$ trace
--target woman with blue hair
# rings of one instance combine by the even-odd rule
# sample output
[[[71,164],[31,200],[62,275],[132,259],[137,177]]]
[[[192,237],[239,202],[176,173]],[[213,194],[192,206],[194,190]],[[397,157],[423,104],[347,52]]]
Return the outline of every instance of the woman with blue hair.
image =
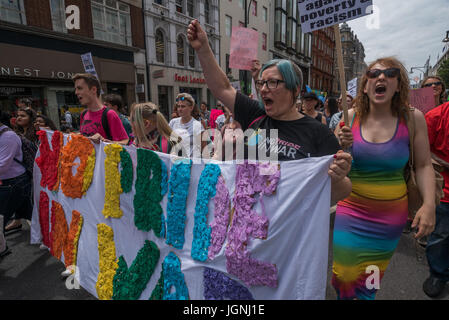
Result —
[[[243,129],[253,129],[257,140],[250,137],[245,145],[245,158],[256,159],[261,159],[267,156],[267,151],[274,154],[277,160],[283,161],[294,160],[310,157],[318,157],[335,154],[335,159],[328,170],[332,183],[332,203],[350,194],[351,182],[346,176],[350,169],[351,163],[351,155],[340,150],[338,141],[328,128],[314,119],[299,113],[296,107],[296,102],[301,92],[303,77],[300,68],[289,60],[278,59],[269,61],[263,65],[255,82],[259,95],[259,101],[255,101],[244,95],[237,92],[231,85],[226,75],[219,66],[209,45],[207,36],[197,20],[193,20],[189,26],[187,31],[190,44],[197,54],[199,58],[208,87],[216,99],[220,100],[234,114],[234,118],[240,123]],[[256,154],[249,155],[249,143],[255,140],[257,141]],[[277,139],[270,138],[268,134],[273,129],[277,130]],[[266,129],[267,136],[263,137],[258,129]]]

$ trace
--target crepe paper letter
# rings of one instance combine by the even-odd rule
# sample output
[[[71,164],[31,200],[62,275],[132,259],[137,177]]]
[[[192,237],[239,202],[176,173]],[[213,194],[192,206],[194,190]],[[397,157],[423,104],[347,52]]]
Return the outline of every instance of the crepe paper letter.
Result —
[[[104,207],[102,211],[105,218],[122,218],[123,213],[120,207],[120,195],[123,191],[121,187],[120,174],[118,168],[121,159],[120,154],[123,149],[121,145],[115,144],[109,144],[104,147],[104,151],[106,155],[104,162],[105,170],[105,196]]]
[[[268,163],[264,164],[249,164],[246,160],[245,163],[237,167],[236,180],[236,189],[233,201],[235,210],[228,236],[228,242],[225,253],[227,259],[226,263],[227,271],[231,274],[236,276],[248,286],[257,286],[262,285],[272,287],[277,287],[277,269],[276,265],[256,260],[250,257],[250,252],[246,249],[251,238],[267,239],[269,221],[264,211],[260,216],[256,211],[252,209],[257,200],[255,195],[260,194],[260,199],[275,192],[280,176],[280,172],[279,168]],[[266,174],[271,167],[272,174]],[[260,171],[266,173],[261,176]]]
[[[150,300],[161,300],[163,299],[164,287],[164,282],[163,271],[162,269],[160,276],[160,277],[149,299]]]
[[[228,277],[222,273],[213,269],[205,267],[204,270],[204,298],[207,300],[222,300],[226,299],[233,300],[254,300],[253,296],[247,288],[238,282]]]
[[[188,289],[185,282],[184,275],[181,270],[181,263],[178,257],[171,251],[164,260],[162,268],[163,268],[164,282],[164,289],[163,300],[188,300],[189,296]],[[173,286],[176,292],[172,293],[172,288]]]
[[[40,228],[42,236],[42,242],[45,246],[49,248],[51,247],[50,234],[50,229],[49,231],[50,225],[50,220],[49,209],[50,211],[49,202],[49,198],[46,192],[42,191],[40,192],[39,205],[39,218]]]
[[[130,268],[128,269],[126,262],[122,255],[119,259],[118,266],[113,282],[114,286],[113,297],[114,300],[137,300],[146,287],[157,265],[160,255],[160,251],[154,242],[146,240],[144,246],[138,253]]]
[[[133,180],[133,166],[132,161],[130,155],[127,150],[124,148],[123,149],[120,153],[120,157],[122,172],[121,170],[120,178],[121,186],[123,190],[123,192],[127,193],[131,192],[132,188]]]
[[[186,204],[190,182],[190,172],[192,164],[192,161],[188,159],[183,159],[175,162],[171,170],[171,174],[169,180],[169,190],[167,208],[167,238],[166,243],[177,249],[182,249],[185,241],[184,234],[185,230],[186,210]]]
[[[226,238],[229,221],[231,204],[229,191],[226,186],[224,178],[220,176],[217,183],[216,188],[216,194],[214,200],[214,219],[211,224],[211,242],[209,247],[209,251],[208,258],[211,260],[219,253],[223,245]]]
[[[67,268],[76,265],[77,259],[78,247],[79,239],[83,224],[83,217],[78,211],[74,210],[72,212],[72,219],[70,225],[69,231],[67,235],[65,240],[65,244],[63,249],[64,255],[64,262]],[[76,269],[71,268],[72,274]]]
[[[50,235],[51,241],[51,254],[59,260],[61,260],[61,257],[68,228],[66,220],[64,211],[61,205],[57,201],[52,201],[51,216],[51,231]]]
[[[207,164],[201,174],[198,186],[197,197],[194,218],[193,240],[192,241],[191,255],[194,260],[202,261],[206,261],[208,257],[208,250],[210,243],[211,233],[211,229],[207,222],[209,200],[213,197],[215,197],[217,180],[221,173],[221,170],[219,166],[215,164]]]
[[[40,169],[41,173],[41,180],[40,185],[45,188],[47,186],[49,190],[56,191],[59,186],[59,169],[60,151],[63,144],[63,135],[61,132],[57,131],[54,132],[51,139],[52,147],[51,151],[50,148],[46,131],[38,131],[37,134],[39,138],[40,142],[39,150],[41,154],[35,160]]]
[[[81,198],[87,191],[91,183],[93,177],[95,162],[95,150],[88,138],[78,134],[70,134],[70,141],[61,149],[61,188],[63,192],[67,197],[76,198]],[[72,172],[72,167],[78,165],[74,162],[78,157],[80,161],[74,176]]]
[[[137,177],[135,186],[136,190],[133,203],[134,205],[134,222],[138,230],[147,231],[153,229],[156,236],[160,238],[162,227],[162,219],[163,211],[160,203],[162,199],[161,192],[161,182],[162,178],[161,173],[161,163],[160,159],[155,152],[143,149],[137,149],[137,158],[138,160],[136,172]]]
[[[116,252],[114,240],[114,233],[111,227],[105,224],[98,224],[97,227],[98,249],[99,253],[99,271],[96,286],[96,290],[99,300],[111,300],[113,295],[113,280],[118,266],[116,256]]]

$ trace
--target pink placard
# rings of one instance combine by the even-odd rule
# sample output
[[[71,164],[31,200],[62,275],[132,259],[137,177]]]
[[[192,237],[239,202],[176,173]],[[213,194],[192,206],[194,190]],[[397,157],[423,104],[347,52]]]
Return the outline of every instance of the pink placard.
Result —
[[[229,67],[232,69],[251,70],[252,66],[252,61],[257,59],[258,47],[258,39],[259,35],[257,31],[250,29],[242,27],[233,27],[232,30],[231,43],[230,54]]]
[[[418,109],[425,114],[432,109],[436,107],[433,89],[430,87],[425,88],[412,90],[410,90],[410,102],[411,106],[417,109]]]

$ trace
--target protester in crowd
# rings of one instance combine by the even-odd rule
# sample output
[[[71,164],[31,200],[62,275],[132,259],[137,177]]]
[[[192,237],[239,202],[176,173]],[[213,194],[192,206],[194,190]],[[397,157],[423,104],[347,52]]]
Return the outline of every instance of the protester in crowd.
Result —
[[[130,140],[132,137],[132,130],[130,122],[125,114],[122,113],[122,98],[120,95],[116,94],[108,94],[103,96],[103,101],[106,106],[107,107],[115,111],[117,115],[118,115],[129,138]]]
[[[335,133],[335,130],[340,122],[343,118],[343,107],[342,98],[341,94],[338,100],[337,99],[339,112],[334,114],[331,119],[329,125],[330,130]],[[352,108],[353,106],[353,98],[348,92],[346,98],[347,106],[348,110]]]
[[[73,118],[68,106],[64,105],[62,108],[64,112],[64,119],[63,117],[64,123],[65,125],[71,128],[73,128]]]
[[[207,143],[207,139],[202,139],[202,136],[205,129],[201,123],[192,116],[192,113],[195,108],[196,103],[192,96],[187,93],[180,93],[176,99],[178,106],[178,113],[181,117],[170,120],[169,125],[173,130],[176,133],[182,138],[182,146],[185,152],[184,155],[188,157],[195,157],[193,156],[201,157],[201,152]]]
[[[216,120],[220,115],[224,114],[224,112],[223,105],[221,101],[218,101],[215,109],[212,109],[210,112],[210,116],[209,120],[210,128],[215,129],[216,127]]]
[[[130,117],[133,135],[134,137],[133,145],[137,147],[165,153],[169,153],[174,145],[181,141],[181,138],[171,129],[164,116],[159,110],[158,106],[150,102],[144,102],[146,103],[132,104]]]
[[[201,112],[201,111],[197,104],[196,103],[191,114],[193,118],[201,123],[204,129],[205,128],[206,130],[206,122],[202,119]]]
[[[178,110],[178,106],[176,102],[173,107],[173,110],[171,114],[170,120],[175,119],[173,118],[177,118],[179,117]]]
[[[331,119],[333,115],[339,112],[337,100],[333,97],[328,97],[325,102],[324,105],[324,115],[326,119],[326,123],[328,127],[329,126]]]
[[[224,114],[218,116],[215,122],[216,124],[216,129],[220,131],[222,130],[223,126],[232,122],[233,122],[233,115],[230,109],[225,106],[223,106],[223,108]]]
[[[34,127],[36,131],[38,131],[44,129],[56,131],[57,129],[53,121],[48,117],[44,115],[38,115],[34,123]]]
[[[445,101],[444,97],[446,88],[444,83],[442,79],[438,76],[430,76],[428,77],[427,77],[422,81],[421,88],[430,87],[434,88],[433,89],[435,102],[435,106],[438,106],[444,103]]]
[[[22,98],[18,100],[17,106],[19,109],[22,108],[32,108],[32,103],[31,99],[27,98]]]
[[[204,124],[203,124],[207,130],[210,126],[209,125],[210,113],[208,105],[206,102],[202,102],[200,108],[200,114],[201,118],[204,122]]]
[[[308,116],[309,116],[322,123],[326,126],[326,119],[321,112],[317,111],[317,107],[319,104],[319,100],[315,93],[311,92],[307,92],[303,97],[304,102],[303,105],[303,113]]]
[[[102,103],[100,99],[100,95],[101,89],[100,84],[97,78],[90,74],[87,73],[83,74],[77,74],[72,78],[75,86],[75,93],[81,105],[82,105],[88,108],[81,114],[80,123],[80,133],[85,136],[95,143],[99,143],[101,141],[113,141],[117,143],[125,145],[128,144],[129,138],[117,113],[112,110],[107,109]]]
[[[378,280],[382,278],[399,240],[408,217],[408,207],[407,188],[404,178],[404,168],[407,164],[409,153],[409,138],[406,118],[413,116],[408,108],[409,84],[408,73],[402,64],[395,58],[381,58],[370,64],[362,78],[354,109],[349,110],[350,126],[344,126],[336,130],[344,149],[352,143],[353,166],[349,175],[352,182],[352,192],[348,198],[338,203],[335,218],[333,245],[333,273],[332,284],[336,290],[339,299],[374,299],[379,285],[370,287],[366,285],[367,278],[372,274],[365,269],[373,265],[379,267]],[[416,239],[431,234],[435,223],[435,206],[434,201],[435,187],[434,172],[432,167],[425,118],[419,110],[415,110],[413,115],[415,120],[414,161],[417,181],[424,203],[416,214],[412,227],[417,227]]]
[[[0,235],[0,257],[4,256],[10,252],[3,235],[4,228],[5,232],[14,231],[21,229],[21,224],[17,225],[7,224],[14,214],[19,223],[21,218],[30,220],[32,211],[31,190],[32,187],[31,176],[23,165],[24,157],[22,150],[22,140],[15,132],[5,125],[9,123],[9,116],[0,110],[0,216],[3,216],[3,223],[1,226],[2,232]]]
[[[262,101],[256,101],[237,92],[231,85],[226,75],[219,66],[209,45],[207,35],[197,20],[193,20],[190,24],[187,31],[190,44],[198,55],[208,87],[214,96],[227,106],[244,129],[277,129],[279,140],[284,141],[287,148],[274,148],[279,160],[291,160],[335,154],[335,161],[330,165],[329,173],[331,180],[331,197],[334,202],[347,196],[351,189],[351,182],[346,176],[350,168],[350,155],[340,150],[337,139],[327,128],[316,121],[299,113],[296,108],[296,102],[302,86],[302,73],[299,67],[288,60],[274,60],[267,63],[263,66],[256,84],[260,96]],[[267,136],[260,145],[265,150],[269,150],[273,147],[262,144],[271,142]]]
[[[34,127],[34,123],[36,119],[37,115],[35,111],[31,108],[27,107],[23,107],[18,110],[17,114],[16,125],[16,132],[35,144],[36,146],[38,143],[38,136],[36,135],[36,131]]]
[[[425,117],[427,125],[431,153],[435,161],[442,165],[445,171],[441,172],[444,179],[444,196],[441,200],[440,204],[436,207],[436,221],[435,230],[429,236],[427,241],[426,252],[427,260],[430,271],[430,275],[425,281],[423,285],[423,291],[430,297],[438,297],[443,291],[447,282],[449,281],[449,102],[447,102],[426,113]],[[437,90],[444,85],[434,84],[436,78],[431,78],[424,82],[424,84],[432,83],[432,87]],[[440,95],[435,98],[440,98],[438,102],[442,102]]]

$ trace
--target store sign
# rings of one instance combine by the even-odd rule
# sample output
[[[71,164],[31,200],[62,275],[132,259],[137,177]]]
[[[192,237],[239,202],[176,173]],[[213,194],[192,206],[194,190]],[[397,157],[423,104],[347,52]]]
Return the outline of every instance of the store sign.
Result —
[[[31,94],[30,89],[31,88],[19,87],[0,87],[0,97],[2,96],[19,95],[26,95]]]
[[[177,74],[175,74],[174,79],[175,82],[181,82],[197,84],[206,84],[206,80],[203,78],[197,78],[190,76],[181,76]]]
[[[0,75],[3,76],[18,77],[41,78],[63,79],[67,79],[71,80],[75,73],[76,72],[68,72],[55,70],[51,70],[47,73],[43,73],[42,70],[30,67],[30,68],[15,67],[5,66],[0,66]]]

